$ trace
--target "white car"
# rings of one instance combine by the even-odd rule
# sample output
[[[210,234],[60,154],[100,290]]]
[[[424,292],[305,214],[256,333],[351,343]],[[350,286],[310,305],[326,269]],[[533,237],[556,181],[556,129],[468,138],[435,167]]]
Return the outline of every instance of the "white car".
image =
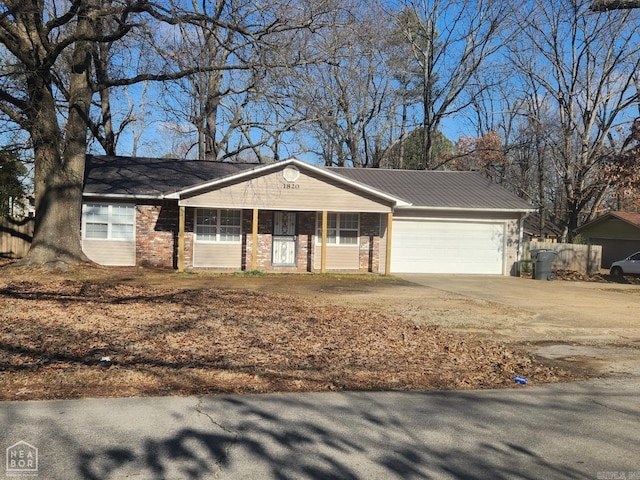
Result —
[[[610,268],[610,275],[613,277],[621,277],[626,274],[635,275],[640,275],[640,252],[636,252],[623,260],[613,262]]]

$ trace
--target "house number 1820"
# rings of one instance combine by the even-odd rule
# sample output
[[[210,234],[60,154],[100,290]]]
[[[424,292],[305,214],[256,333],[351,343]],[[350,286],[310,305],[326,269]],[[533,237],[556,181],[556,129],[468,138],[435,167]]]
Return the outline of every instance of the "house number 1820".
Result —
[[[283,188],[286,189],[299,189],[300,187],[300,185],[295,183],[283,183]]]

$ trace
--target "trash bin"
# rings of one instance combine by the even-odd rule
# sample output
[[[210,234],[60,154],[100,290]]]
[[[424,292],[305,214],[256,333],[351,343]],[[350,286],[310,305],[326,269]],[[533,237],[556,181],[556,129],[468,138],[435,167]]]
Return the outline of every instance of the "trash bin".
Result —
[[[539,249],[537,250],[532,250],[531,254],[533,269],[533,278],[536,280],[555,280],[556,276],[552,271],[552,265],[556,255],[555,251],[548,249]]]

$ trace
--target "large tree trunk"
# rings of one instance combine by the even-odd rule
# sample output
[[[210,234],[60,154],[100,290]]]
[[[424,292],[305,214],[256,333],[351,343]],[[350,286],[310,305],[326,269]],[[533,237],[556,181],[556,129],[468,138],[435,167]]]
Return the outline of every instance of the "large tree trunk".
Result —
[[[88,260],[82,252],[80,236],[81,202],[83,175],[83,170],[78,168],[78,160],[65,162],[60,151],[60,141],[62,137],[56,118],[54,100],[48,88],[38,88],[37,96],[40,101],[32,122],[36,122],[37,127],[32,130],[35,160],[35,207],[36,211],[34,235],[31,247],[27,255],[18,265],[48,264],[54,268],[59,268],[65,264],[75,264]],[[84,152],[80,158],[84,163]]]
[[[27,255],[19,264],[26,265],[38,264],[60,269],[67,265],[72,265],[89,261],[82,251],[80,235],[82,191],[82,169],[76,158],[68,162],[63,161],[55,146],[41,149],[36,155],[36,213],[34,235],[31,247]]]
[[[48,71],[41,71],[33,74],[30,83],[30,94],[33,106],[30,131],[34,145],[35,167],[34,182],[35,186],[36,212],[33,242],[30,249],[20,265],[41,265],[54,269],[63,269],[67,266],[90,261],[82,251],[81,240],[81,217],[84,168],[87,145],[87,123],[92,93],[89,82],[91,64],[90,43],[80,40],[74,47],[69,92],[69,110],[64,136],[59,127],[52,87],[52,80]],[[91,32],[90,20],[81,14],[77,30]]]

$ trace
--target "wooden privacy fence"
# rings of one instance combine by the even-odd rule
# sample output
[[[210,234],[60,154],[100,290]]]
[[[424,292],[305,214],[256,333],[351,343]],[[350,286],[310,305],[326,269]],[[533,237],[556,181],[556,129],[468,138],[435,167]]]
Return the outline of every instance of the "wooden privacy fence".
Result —
[[[544,249],[553,250],[556,254],[552,267],[553,270],[566,270],[586,274],[591,274],[598,273],[600,269],[602,253],[602,246],[598,245],[591,245],[560,243],[545,242],[524,242],[523,248],[521,272],[532,272],[531,255],[532,250]]]
[[[34,224],[33,218],[29,218],[18,220],[1,217],[0,220],[0,257],[16,258],[20,258],[26,255],[30,247],[33,236]]]

